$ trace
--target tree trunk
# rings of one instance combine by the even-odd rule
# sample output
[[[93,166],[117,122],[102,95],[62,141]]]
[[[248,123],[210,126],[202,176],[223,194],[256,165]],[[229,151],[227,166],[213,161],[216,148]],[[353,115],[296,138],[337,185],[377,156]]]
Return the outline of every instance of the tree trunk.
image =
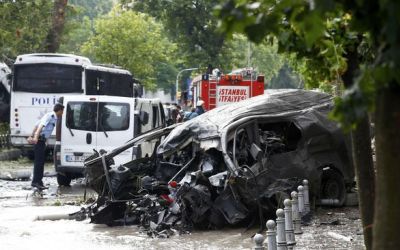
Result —
[[[372,156],[370,130],[370,126],[368,114],[365,115],[354,130],[352,132],[352,141],[353,161],[355,169],[357,186],[358,186],[359,200],[359,205],[363,227],[364,241],[367,250],[372,249],[372,244],[373,240],[372,233],[372,228],[374,216],[375,181],[375,176]],[[343,82],[346,89],[350,88],[354,84],[354,80],[359,71],[359,64],[357,46],[346,49],[346,56],[348,67],[346,71],[342,76]]]
[[[364,242],[367,250],[372,248],[373,237],[372,236],[372,228],[374,216],[375,185],[375,175],[373,165],[370,132],[370,124],[367,114],[359,123],[354,131],[352,131],[352,139],[353,161],[355,166],[356,178],[359,196],[359,205],[363,228]]]
[[[375,204],[375,212],[373,234],[374,239],[373,246],[373,250],[378,250],[382,249],[389,250],[399,249],[400,243],[400,236],[398,228],[400,224],[400,199],[399,195],[400,187],[400,137],[399,133],[400,125],[400,88],[398,84],[397,86],[389,88],[385,88],[378,93],[376,101],[376,145],[377,167],[377,185],[376,190],[377,194]]]
[[[46,40],[46,48],[47,52],[52,53],[54,53],[59,49],[61,40],[62,33],[64,29],[65,21],[65,13],[68,2],[68,0],[56,0],[54,3],[54,11],[52,19],[52,26],[49,31]]]

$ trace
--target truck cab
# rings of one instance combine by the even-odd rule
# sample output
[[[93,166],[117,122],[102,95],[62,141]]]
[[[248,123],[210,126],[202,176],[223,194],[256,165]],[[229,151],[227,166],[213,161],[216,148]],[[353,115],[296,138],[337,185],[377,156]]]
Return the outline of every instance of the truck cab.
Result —
[[[84,160],[94,152],[102,150],[109,151],[123,144],[127,141],[143,133],[156,128],[165,126],[165,117],[163,107],[159,99],[149,99],[109,96],[82,95],[64,96],[62,102],[65,108],[62,118],[58,120],[56,130],[56,143],[54,156],[55,169],[57,173],[57,180],[59,185],[68,186],[73,178],[84,177]],[[115,164],[120,164],[150,153],[154,150],[155,145],[150,142],[145,146],[140,148],[140,150],[128,149],[114,158]]]

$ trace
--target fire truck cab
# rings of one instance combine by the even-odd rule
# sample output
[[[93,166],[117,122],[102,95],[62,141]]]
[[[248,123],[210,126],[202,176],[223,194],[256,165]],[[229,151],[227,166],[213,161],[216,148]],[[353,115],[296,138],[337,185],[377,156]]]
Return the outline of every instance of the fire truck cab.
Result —
[[[191,86],[193,97],[192,102],[195,107],[200,99],[204,102],[204,108],[208,110],[231,103],[238,102],[255,96],[264,94],[264,75],[259,75],[251,68],[246,68],[244,69],[239,69],[225,75],[213,74],[205,74],[197,76],[192,80]]]

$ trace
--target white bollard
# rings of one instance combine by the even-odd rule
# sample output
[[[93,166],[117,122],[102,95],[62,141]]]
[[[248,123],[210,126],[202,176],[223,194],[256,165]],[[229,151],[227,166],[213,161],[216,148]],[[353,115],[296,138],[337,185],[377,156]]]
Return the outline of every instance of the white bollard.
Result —
[[[263,245],[264,241],[264,236],[262,234],[258,234],[258,232],[254,237],[253,239],[256,245],[254,248],[254,250],[263,250],[265,249]]]
[[[293,226],[292,215],[291,200],[289,199],[285,199],[284,202],[285,223],[286,240],[287,242],[288,249],[293,249],[295,244],[296,244]]]
[[[270,250],[277,250],[276,237],[276,229],[275,231],[276,226],[275,222],[272,220],[268,220],[266,224],[267,228],[267,249]]]
[[[298,208],[300,216],[303,216],[305,214],[304,207],[304,187],[300,185],[299,187],[298,185]]]
[[[308,180],[303,180],[304,194],[304,204],[305,214],[309,213],[310,211],[310,207],[309,190],[309,185]]]
[[[277,217],[276,221],[277,227],[277,249],[280,250],[287,250],[286,234],[285,229],[285,223],[284,210],[282,209],[277,209],[276,213]]]
[[[296,191],[294,191],[291,193],[292,201],[291,199],[292,205],[292,218],[294,226],[294,233],[297,234],[301,234],[303,233],[301,229],[301,219],[298,208],[298,195]]]

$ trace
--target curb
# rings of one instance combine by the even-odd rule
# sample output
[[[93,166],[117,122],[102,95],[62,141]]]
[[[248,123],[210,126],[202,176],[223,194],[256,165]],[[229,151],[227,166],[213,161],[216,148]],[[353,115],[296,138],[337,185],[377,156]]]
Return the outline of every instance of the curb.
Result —
[[[17,159],[21,156],[21,150],[19,149],[11,149],[4,151],[0,152],[0,161],[16,160]]]

